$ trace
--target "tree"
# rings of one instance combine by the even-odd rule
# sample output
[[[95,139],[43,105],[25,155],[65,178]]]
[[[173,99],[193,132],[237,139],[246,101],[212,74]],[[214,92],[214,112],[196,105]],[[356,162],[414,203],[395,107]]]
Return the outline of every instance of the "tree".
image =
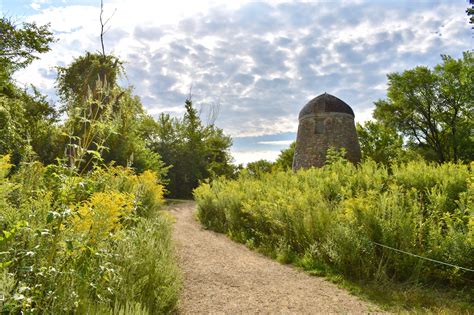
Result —
[[[264,159],[263,159],[248,163],[245,169],[247,170],[248,174],[258,177],[265,173],[269,173],[272,171],[274,164],[271,162]]]
[[[425,156],[429,157],[432,152],[438,162],[463,160],[468,161],[474,159],[474,140],[471,133],[474,127],[473,111],[474,93],[474,54],[468,51],[463,53],[463,58],[457,60],[449,56],[443,55],[441,64],[439,64],[432,70],[426,67],[419,67],[399,73],[392,73],[388,75],[388,84],[387,99],[375,102],[374,117],[386,127],[393,128],[409,141],[410,145],[425,149]]]
[[[56,86],[63,105],[68,106],[76,106],[84,103],[90,95],[93,99],[97,99],[100,90],[111,89],[115,87],[118,79],[123,72],[122,63],[118,58],[112,55],[104,55],[97,53],[86,52],[85,55],[76,58],[71,64],[66,67],[57,67],[58,75],[56,82]],[[101,84],[97,84],[99,81]]]
[[[207,168],[210,178],[216,178],[222,176],[229,178],[232,178],[236,176],[236,167],[231,164],[232,158],[229,152],[229,149],[232,145],[232,138],[224,134],[223,130],[212,125],[210,125],[205,130],[205,159],[207,162]]]
[[[469,22],[470,24],[474,24],[474,1],[470,0],[471,7],[468,7],[466,10],[466,12],[470,19]],[[472,27],[474,30],[474,25]]]
[[[187,99],[185,103],[186,111],[182,119],[173,118],[166,114],[160,115],[156,123],[148,122],[146,126],[145,137],[150,141],[148,146],[162,157],[164,162],[171,167],[168,172],[169,183],[167,187],[170,197],[179,198],[192,198],[192,192],[203,180],[215,178],[222,176],[231,177],[235,175],[236,168],[231,163],[231,157],[228,150],[232,144],[231,138],[225,135],[222,130],[212,124],[207,126],[203,124],[191,100]]]
[[[276,169],[287,170],[291,170],[292,168],[295,149],[296,145],[296,144],[295,140],[290,144],[289,148],[282,150],[276,160],[274,165]]]
[[[33,61],[38,58],[36,54],[46,52],[50,50],[49,45],[54,39],[48,25],[39,26],[34,23],[22,23],[20,27],[6,17],[1,17],[0,22],[0,68],[4,71],[3,75],[10,75],[12,72],[25,67]]]
[[[24,23],[20,26],[14,24],[9,18],[4,17],[0,18],[0,154],[11,154],[13,163],[18,164],[26,153],[35,155],[42,163],[51,163],[58,154],[57,145],[60,140],[59,131],[55,125],[58,116],[53,106],[46,101],[45,97],[32,85],[30,91],[18,87],[13,81],[11,77],[16,70],[23,68],[38,58],[37,54],[49,51],[49,45],[54,39],[48,25],[38,26],[34,23]]]
[[[399,160],[403,152],[403,138],[397,133],[395,129],[385,126],[377,121],[367,121],[362,125],[358,123],[356,127],[362,154],[362,158],[365,159],[369,158],[377,162],[388,165],[395,161]]]
[[[144,134],[145,127],[142,127],[154,119],[146,113],[138,96],[132,95],[132,88],[120,89],[122,95],[117,104],[114,112],[113,127],[115,132],[110,134],[104,144],[107,149],[102,154],[103,159],[108,162],[113,161],[119,165],[128,165],[134,167],[136,171],[140,173],[146,170],[152,170],[160,176],[161,182],[165,178],[167,169],[164,164],[159,155],[147,147],[147,138]]]
[[[199,185],[199,180],[209,177],[208,176],[205,157],[204,128],[199,117],[196,109],[194,108],[191,100],[187,99],[185,102],[185,108],[186,110],[181,124],[182,132],[182,155],[180,161],[174,161],[175,166],[176,165],[180,164],[180,167],[175,169],[180,172],[180,187],[175,187],[175,191],[180,191],[179,195],[188,197],[191,191]]]
[[[24,154],[31,149],[39,160],[43,163],[52,163],[61,151],[58,147],[61,143],[61,139],[59,130],[56,124],[58,117],[57,113],[52,105],[48,103],[43,95],[36,89],[32,86],[32,92],[29,93],[12,85],[9,91],[11,96],[0,95],[0,155],[11,154],[13,163],[17,165],[21,161]]]
[[[113,162],[118,165],[134,167],[139,173],[149,168],[159,174],[162,180],[166,173],[166,169],[159,155],[148,147],[144,124],[149,124],[151,117],[147,115],[139,98],[132,95],[132,89],[120,87],[117,83],[117,79],[122,73],[121,60],[111,55],[86,52],[86,54],[77,58],[68,66],[59,68],[57,82],[57,88],[63,102],[67,117],[64,127],[69,139],[67,158],[69,162],[82,171],[90,168],[94,159],[99,159],[103,163]]]

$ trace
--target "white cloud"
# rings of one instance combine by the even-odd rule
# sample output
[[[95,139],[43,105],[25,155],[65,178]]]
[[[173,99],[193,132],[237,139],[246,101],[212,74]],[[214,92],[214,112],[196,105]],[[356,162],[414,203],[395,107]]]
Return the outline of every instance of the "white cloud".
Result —
[[[271,161],[271,162],[275,161],[280,153],[280,151],[231,151],[231,154],[234,158],[234,164],[238,165],[239,164],[243,164],[245,167],[248,163],[263,159],[266,160]]]
[[[33,0],[29,6],[35,10],[40,10],[42,6],[42,5],[46,4],[51,3],[51,0]]]
[[[370,107],[359,111],[356,116],[354,121],[362,124],[367,121],[370,120],[372,120],[373,109],[374,108]]]
[[[253,113],[251,112],[241,116],[239,119],[235,119],[235,116],[227,118],[223,117],[218,118],[217,125],[225,129],[231,136],[246,137],[252,137],[265,135],[278,133],[293,132],[297,132],[298,122],[296,115],[292,115],[289,117],[265,118],[252,117]]]
[[[216,123],[232,136],[255,136],[297,131],[297,114],[305,103],[317,95],[326,91],[339,97],[353,107],[358,123],[370,119],[374,101],[385,96],[387,73],[404,70],[420,64],[432,66],[440,61],[440,53],[460,55],[461,51],[471,49],[473,38],[464,12],[465,3],[442,1],[433,6],[430,2],[336,2],[300,2],[204,1],[183,0],[167,1],[146,1],[113,0],[105,2],[105,17],[117,10],[110,22],[110,29],[105,37],[106,49],[125,61],[128,83],[132,84],[150,113],[156,115],[163,111],[178,115],[182,115],[184,100],[192,83],[195,104],[220,104],[219,118]],[[99,31],[99,5],[45,5],[50,0],[35,0],[31,3],[39,10],[27,19],[42,24],[49,22],[59,41],[52,45],[52,51],[43,55],[28,68],[18,73],[15,78],[22,83],[32,83],[52,94],[54,83],[54,66],[67,64],[86,50],[95,51],[100,50]]]
[[[294,141],[292,140],[278,140],[276,141],[261,141],[257,142],[257,144],[274,145],[279,145],[277,146],[285,145],[289,145]]]

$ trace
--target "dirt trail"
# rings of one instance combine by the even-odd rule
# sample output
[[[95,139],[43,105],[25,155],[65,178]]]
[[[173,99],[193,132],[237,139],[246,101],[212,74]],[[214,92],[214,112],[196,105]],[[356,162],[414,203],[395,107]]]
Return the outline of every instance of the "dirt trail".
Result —
[[[377,307],[361,300],[321,278],[310,276],[289,266],[281,264],[259,254],[251,251],[244,246],[230,240],[224,235],[205,230],[197,223],[193,214],[196,208],[195,203],[190,202],[169,207],[170,211],[177,218],[174,227],[174,238],[177,244],[180,266],[183,272],[184,286],[178,311],[182,314],[210,313],[215,314],[253,314],[257,313],[278,314],[353,313],[364,313],[378,311]]]

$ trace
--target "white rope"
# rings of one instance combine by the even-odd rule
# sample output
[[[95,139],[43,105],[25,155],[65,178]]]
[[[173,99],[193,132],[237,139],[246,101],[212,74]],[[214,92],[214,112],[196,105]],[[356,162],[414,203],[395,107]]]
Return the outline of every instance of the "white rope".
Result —
[[[433,262],[453,267],[467,271],[472,272],[474,272],[474,270],[472,269],[467,268],[459,266],[444,262],[425,257],[421,256],[408,252],[398,249],[382,244],[372,241],[371,242],[379,246],[389,249],[399,252],[415,257],[419,258]]]

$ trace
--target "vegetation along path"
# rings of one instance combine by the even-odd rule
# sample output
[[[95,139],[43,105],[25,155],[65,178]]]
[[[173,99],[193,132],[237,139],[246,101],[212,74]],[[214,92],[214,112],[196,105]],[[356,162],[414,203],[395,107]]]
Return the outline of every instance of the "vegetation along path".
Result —
[[[203,229],[196,220],[194,214],[197,206],[192,201],[183,204],[173,205],[169,209],[176,218],[174,229],[174,238],[177,244],[180,265],[183,273],[184,281],[184,287],[180,299],[179,312],[184,314],[207,313],[309,313],[360,313],[377,311],[376,307],[353,296],[324,279],[310,276],[290,266],[284,265],[249,250],[243,245],[231,241],[224,235]]]

